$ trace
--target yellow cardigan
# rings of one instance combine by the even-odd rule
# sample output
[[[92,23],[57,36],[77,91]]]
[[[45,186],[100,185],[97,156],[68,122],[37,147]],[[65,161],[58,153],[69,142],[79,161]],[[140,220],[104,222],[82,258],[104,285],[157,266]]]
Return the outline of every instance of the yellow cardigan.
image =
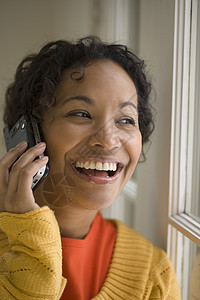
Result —
[[[58,225],[53,212],[46,206],[25,214],[0,213],[0,300],[6,300],[10,299],[31,300],[39,299],[41,300],[60,299],[67,280],[62,277],[62,254],[60,234]],[[94,298],[94,300],[122,299],[126,300],[131,299],[170,299],[179,300],[181,298],[175,275],[170,263],[164,251],[154,246],[143,237],[133,230],[117,220],[112,220],[117,227],[117,234],[115,246],[108,274],[100,291]]]

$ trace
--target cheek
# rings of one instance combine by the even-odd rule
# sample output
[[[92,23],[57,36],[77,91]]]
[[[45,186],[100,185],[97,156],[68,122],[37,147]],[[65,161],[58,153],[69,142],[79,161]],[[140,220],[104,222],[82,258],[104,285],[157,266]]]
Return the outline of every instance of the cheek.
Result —
[[[135,166],[137,163],[139,159],[141,153],[142,147],[142,139],[141,134],[139,131],[138,134],[133,137],[130,141],[127,146],[128,146],[128,151],[130,159],[131,164],[133,164],[135,168]]]
[[[51,160],[55,160],[62,159],[65,154],[74,148],[78,145],[84,140],[85,140],[88,133],[86,131],[85,133],[81,131],[79,127],[70,125],[71,124],[60,124],[59,127],[56,123],[51,125],[44,128],[43,129],[44,138],[47,145],[47,151],[49,156]]]
[[[53,173],[61,173],[63,172],[63,168],[65,164],[65,156],[70,150],[74,145],[73,140],[73,136],[70,131],[63,130],[62,128],[55,128],[54,126],[50,126],[47,130],[46,127],[43,131],[45,141],[47,146],[46,145],[47,154],[49,157],[50,172]]]

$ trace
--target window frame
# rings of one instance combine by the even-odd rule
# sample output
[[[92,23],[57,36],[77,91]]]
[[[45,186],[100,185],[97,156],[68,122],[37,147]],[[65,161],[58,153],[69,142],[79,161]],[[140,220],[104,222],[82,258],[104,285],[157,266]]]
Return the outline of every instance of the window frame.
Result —
[[[187,209],[191,204],[189,197],[191,194],[188,190],[187,182],[189,174],[191,171],[188,167],[188,146],[190,134],[188,130],[189,111],[189,101],[195,98],[194,89],[191,88],[193,83],[191,76],[194,62],[191,58],[191,43],[196,43],[195,34],[194,21],[192,24],[192,17],[191,12],[194,11],[198,0],[175,0],[174,45],[173,72],[172,105],[171,136],[170,171],[169,186],[168,233],[167,252],[171,260],[176,272],[178,281],[184,296],[188,291],[188,278],[183,268],[183,264],[189,270],[190,266],[189,261],[189,244],[185,241],[184,237],[186,237],[200,247],[200,222],[190,214],[186,213]]]

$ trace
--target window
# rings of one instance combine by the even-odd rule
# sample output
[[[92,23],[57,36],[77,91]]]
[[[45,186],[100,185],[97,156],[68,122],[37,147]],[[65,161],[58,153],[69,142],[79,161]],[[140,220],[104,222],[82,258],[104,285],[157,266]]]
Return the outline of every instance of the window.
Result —
[[[189,95],[189,105],[188,142],[187,181],[187,193],[190,199],[186,204],[186,210],[188,214],[189,214],[198,220],[200,220],[200,137],[200,95],[200,5],[199,1],[193,1],[191,21],[191,31],[190,54],[190,75],[189,88],[190,86]]]
[[[169,207],[168,247],[168,253],[174,266],[181,289],[183,300],[192,299],[200,299],[200,291],[199,287],[200,277],[200,270],[199,266],[200,262],[200,122],[199,118],[200,112],[200,90],[199,86],[200,78],[200,0],[175,0],[174,51],[173,84],[172,107],[171,151]]]

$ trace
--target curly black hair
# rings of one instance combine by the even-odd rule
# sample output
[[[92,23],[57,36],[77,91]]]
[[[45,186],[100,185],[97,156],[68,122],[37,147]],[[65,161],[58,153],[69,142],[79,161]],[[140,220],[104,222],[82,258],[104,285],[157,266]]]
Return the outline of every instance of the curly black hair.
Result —
[[[64,70],[79,66],[83,68],[93,61],[98,60],[109,60],[115,62],[127,72],[132,80],[137,90],[138,100],[139,126],[142,137],[142,143],[149,141],[149,137],[154,128],[154,124],[150,102],[151,82],[146,78],[144,61],[142,61],[124,45],[118,44],[110,44],[102,42],[98,37],[90,36],[78,40],[75,44],[64,40],[59,40],[48,43],[42,48],[38,54],[31,55],[24,58],[17,68],[14,81],[7,89],[6,94],[4,116],[4,122],[11,128],[23,114],[33,115],[37,118],[38,122],[41,122],[44,114],[48,109],[54,105],[56,101],[55,94],[55,90],[60,81]]]

